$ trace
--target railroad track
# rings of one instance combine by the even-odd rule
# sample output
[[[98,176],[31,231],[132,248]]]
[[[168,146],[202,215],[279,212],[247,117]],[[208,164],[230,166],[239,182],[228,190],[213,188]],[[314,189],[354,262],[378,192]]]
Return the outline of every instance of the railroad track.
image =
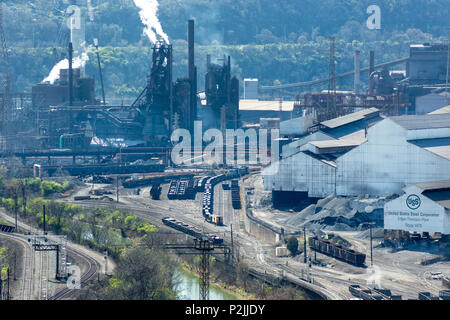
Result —
[[[78,256],[85,260],[88,264],[88,268],[86,272],[81,276],[80,283],[82,287],[97,274],[99,268],[98,264],[95,260],[84,253],[80,251],[71,248],[67,248],[67,252]],[[47,299],[49,300],[59,300],[71,294],[75,289],[71,289],[66,286],[66,287],[58,291],[52,296]]]
[[[142,219],[158,226],[163,225],[161,222],[161,217],[167,216],[167,208],[157,205],[152,204],[152,206],[140,202],[139,205],[135,205],[123,203],[115,203],[112,207],[111,203],[105,203],[98,201],[66,201],[66,202],[79,205],[86,208],[98,207],[109,208],[113,207],[124,210],[132,213]],[[255,241],[251,241],[254,245],[253,247],[256,249],[256,260],[261,260],[259,267],[266,268],[273,268],[273,265],[265,261],[264,250],[256,239]],[[321,287],[309,284],[304,284],[310,289],[314,291],[314,287],[324,293],[323,295],[328,297],[329,299],[340,300],[344,298],[341,295]],[[200,224],[198,220],[190,217],[184,213],[187,213],[181,208],[176,208],[175,210],[182,214],[185,222],[189,224],[196,225]],[[215,233],[219,234],[217,230],[208,224],[203,224],[205,232]],[[230,243],[230,236],[224,234],[224,240]],[[294,277],[297,282],[301,281],[297,277]],[[248,257],[251,259],[255,259],[254,257]],[[220,233],[224,231],[223,228]],[[247,237],[244,238],[249,240]]]
[[[33,296],[33,280],[34,258],[34,253],[30,244],[24,239],[19,236],[12,234],[1,232],[1,236],[8,238],[19,243],[23,246],[24,250],[23,268],[22,277],[22,284],[20,292],[20,300],[31,300]]]
[[[21,290],[21,300],[29,300],[33,299],[33,292],[34,256],[34,251],[30,243],[26,240],[27,236],[18,234],[12,234],[0,232],[0,235],[19,241],[23,245],[25,250],[24,265],[29,267],[28,270],[24,266],[23,275],[23,282]],[[99,269],[99,265],[96,260],[92,258],[88,255],[78,250],[67,247],[67,252],[78,256],[86,261],[88,268],[86,272],[80,276],[81,287],[84,285],[95,276]],[[52,296],[48,296],[48,286],[42,287],[46,292],[47,300],[53,300],[62,299],[72,293],[73,289],[65,288],[58,291]],[[21,222],[18,222],[23,231],[31,232],[39,231],[32,227],[28,226]],[[7,215],[0,215],[11,222],[13,218]],[[51,261],[47,261],[47,266],[50,266]],[[50,275],[47,275],[47,283]],[[42,295],[38,292],[38,296]]]
[[[40,264],[41,268],[39,284],[39,300],[47,300],[48,296],[48,287],[50,263],[49,258],[50,254],[49,252],[41,251],[40,254]]]

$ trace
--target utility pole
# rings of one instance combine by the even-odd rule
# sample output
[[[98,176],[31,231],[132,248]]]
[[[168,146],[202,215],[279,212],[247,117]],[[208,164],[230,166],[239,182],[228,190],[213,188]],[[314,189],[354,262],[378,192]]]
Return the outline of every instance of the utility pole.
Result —
[[[108,251],[105,251],[104,255],[105,263],[105,275],[107,275],[107,270],[108,270],[107,266],[108,260]]]
[[[373,249],[372,242],[372,223],[370,223],[370,246],[371,262],[371,266],[373,266],[373,251],[372,247]]]
[[[10,269],[8,265],[7,272],[7,300],[10,300]]]
[[[17,279],[16,277],[16,273],[17,261],[16,252],[14,252],[14,281],[18,280]]]
[[[18,227],[17,212],[18,206],[17,191],[18,190],[14,191],[14,205],[15,221],[15,229],[17,233]]]
[[[119,184],[118,175],[116,175],[116,201],[118,204],[119,200]]]
[[[26,217],[26,193],[25,186],[22,181],[21,179],[21,183],[22,199],[23,213]],[[17,224],[16,226],[16,231],[17,229]]]
[[[231,258],[232,258],[231,260],[233,263],[234,259],[234,245],[233,232],[232,223],[230,224],[231,230]]]
[[[307,253],[306,238],[306,229],[304,226],[303,230],[304,234],[304,263],[307,263]]]
[[[44,236],[46,232],[46,212],[45,205],[43,205],[43,226]]]

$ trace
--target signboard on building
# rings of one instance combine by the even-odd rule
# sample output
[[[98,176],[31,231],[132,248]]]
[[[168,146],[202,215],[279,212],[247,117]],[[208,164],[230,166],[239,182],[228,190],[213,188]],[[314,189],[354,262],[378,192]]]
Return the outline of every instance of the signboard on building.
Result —
[[[439,232],[445,234],[450,234],[449,225],[445,223],[448,218],[444,207],[432,200],[420,194],[408,193],[385,204],[384,213],[384,228],[390,230],[400,230],[412,232]]]

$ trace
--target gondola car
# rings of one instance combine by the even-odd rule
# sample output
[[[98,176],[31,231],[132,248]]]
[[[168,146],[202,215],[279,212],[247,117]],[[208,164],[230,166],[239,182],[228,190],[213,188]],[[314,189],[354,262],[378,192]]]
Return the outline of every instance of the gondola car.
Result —
[[[358,266],[364,265],[366,255],[351,249],[337,244],[326,240],[320,239],[317,237],[313,237],[309,239],[309,245],[311,249],[319,252],[336,258],[351,264]]]
[[[199,239],[206,237],[208,240],[212,241],[213,244],[218,245],[223,244],[223,238],[217,236],[212,234],[206,233],[201,232],[198,228],[194,227],[170,217],[163,217],[162,222],[167,226],[173,228],[179,231],[187,234]]]

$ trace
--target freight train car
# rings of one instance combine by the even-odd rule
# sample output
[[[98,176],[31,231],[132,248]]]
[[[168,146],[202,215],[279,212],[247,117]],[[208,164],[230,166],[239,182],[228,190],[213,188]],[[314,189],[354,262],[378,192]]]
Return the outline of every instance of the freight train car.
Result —
[[[235,179],[231,181],[231,188],[232,204],[233,208],[237,210],[242,208],[241,207],[240,190],[240,189],[238,180],[235,180]]]
[[[353,250],[337,244],[330,241],[324,240],[317,237],[313,237],[309,239],[309,245],[311,249],[319,252],[336,258],[351,264],[358,266],[362,266],[365,261],[366,255],[362,253]]]
[[[167,196],[169,200],[174,200],[176,197],[178,189],[179,181],[177,180],[171,180],[168,191],[168,195]]]
[[[393,295],[389,289],[382,289],[370,288],[358,285],[350,285],[349,288],[350,293],[354,296],[363,300],[402,300],[402,296],[398,295]]]
[[[223,244],[223,238],[217,236],[209,233],[205,233],[203,232],[198,228],[187,224],[170,217],[165,217],[161,220],[165,225],[175,229],[179,231],[194,237],[198,239],[206,238],[211,241],[212,241],[213,244],[218,245]]]
[[[232,169],[222,174],[216,176],[210,177],[204,177],[200,179],[197,185],[197,190],[203,190],[204,194],[203,196],[202,209],[202,213],[206,221],[219,225],[223,225],[223,217],[214,214],[213,206],[214,202],[214,188],[217,184],[227,180],[232,179],[238,178],[243,175],[248,174],[248,167],[242,167],[244,168]],[[239,191],[235,189],[233,193],[233,184],[239,188],[238,181],[239,180],[235,180],[235,182],[232,181],[232,204],[235,209],[240,208],[241,205]],[[239,200],[237,201],[236,195],[236,190]]]
[[[0,232],[9,233],[11,233],[15,232],[15,227],[10,226],[8,225],[0,224]]]
[[[161,191],[162,193],[162,188],[159,183],[155,183],[157,184],[153,184],[150,191],[150,195],[153,200],[158,200],[160,199]]]
[[[205,185],[207,181],[210,177],[211,176],[205,176],[201,178],[197,181],[197,183],[195,188],[196,190],[196,192],[204,192],[205,190]]]

